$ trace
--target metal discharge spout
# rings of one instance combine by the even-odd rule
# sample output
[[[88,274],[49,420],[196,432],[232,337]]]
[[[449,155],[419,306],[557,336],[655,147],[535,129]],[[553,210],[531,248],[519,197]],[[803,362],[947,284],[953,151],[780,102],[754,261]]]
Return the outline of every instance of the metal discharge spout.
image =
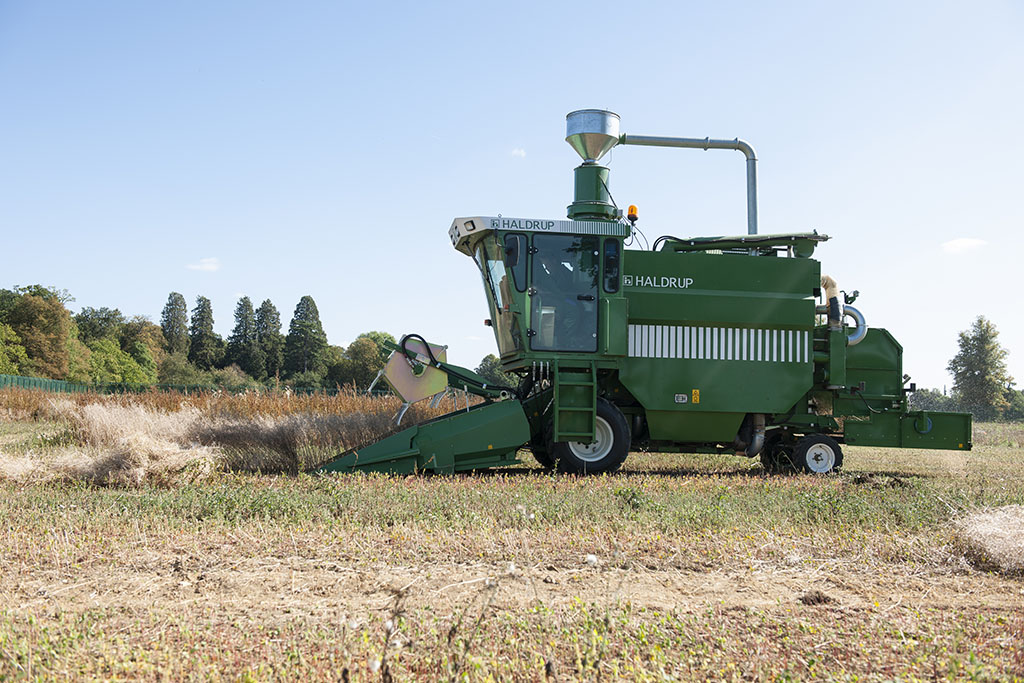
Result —
[[[740,139],[724,140],[705,138],[684,138],[630,135],[624,134],[618,139],[618,144],[699,149],[722,149],[737,150],[743,152],[746,158],[747,205],[748,229],[748,234],[753,235],[758,233],[757,205],[756,156],[754,148],[748,143]]]

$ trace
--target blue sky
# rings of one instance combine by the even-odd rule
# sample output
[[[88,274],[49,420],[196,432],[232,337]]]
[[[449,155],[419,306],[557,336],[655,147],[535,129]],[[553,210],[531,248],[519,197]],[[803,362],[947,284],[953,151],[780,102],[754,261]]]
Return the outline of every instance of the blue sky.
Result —
[[[331,343],[346,345],[362,331],[416,332],[450,346],[449,359],[472,367],[494,348],[479,278],[471,261],[451,248],[446,232],[453,216],[495,215],[562,218],[570,200],[576,155],[564,141],[564,115],[575,108],[602,107],[619,112],[626,134],[743,137],[759,151],[761,232],[818,231],[833,236],[816,254],[844,289],[860,289],[858,305],[873,326],[887,327],[905,347],[905,368],[922,387],[949,385],[944,366],[956,351],[956,334],[981,313],[997,323],[1015,377],[1024,385],[1024,319],[1018,293],[1023,239],[1024,8],[1014,2],[712,3],[496,3],[0,2],[0,287],[38,282],[72,291],[74,308],[108,306],[157,319],[170,290],[212,298],[218,331],[227,335],[238,296],[274,300],[286,324],[302,294],[314,296]],[[610,153],[611,188],[619,204],[638,204],[646,236],[743,233],[746,225],[741,154],[624,147]]]

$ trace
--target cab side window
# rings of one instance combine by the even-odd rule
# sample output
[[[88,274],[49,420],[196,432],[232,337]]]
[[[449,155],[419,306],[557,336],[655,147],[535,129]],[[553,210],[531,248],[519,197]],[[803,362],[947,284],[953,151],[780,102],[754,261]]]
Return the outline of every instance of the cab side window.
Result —
[[[607,239],[604,244],[603,264],[604,270],[603,288],[606,293],[618,293],[620,280],[620,244],[618,239]]]

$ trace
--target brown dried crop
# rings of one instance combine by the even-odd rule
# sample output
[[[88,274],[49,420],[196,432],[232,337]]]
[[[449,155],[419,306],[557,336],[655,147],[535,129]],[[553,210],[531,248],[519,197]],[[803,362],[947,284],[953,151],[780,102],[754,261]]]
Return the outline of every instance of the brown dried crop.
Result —
[[[146,481],[161,482],[186,476],[191,479],[209,474],[215,469],[219,455],[215,449],[192,442],[187,435],[201,416],[194,408],[171,413],[161,413],[137,406],[94,404],[78,405],[66,400],[59,399],[52,402],[47,411],[47,417],[65,426],[64,442],[45,454],[32,450],[20,457],[7,455],[0,457],[0,477],[23,481],[59,479],[77,480],[106,485],[137,485]]]
[[[0,409],[31,414],[35,419],[53,421],[64,430],[56,443],[18,455],[0,453],[0,478],[15,481],[78,480],[101,485],[128,486],[150,483],[169,485],[194,481],[220,470],[294,473],[329,460],[332,456],[399,431],[392,419],[401,402],[392,397],[375,397],[355,394],[325,395],[259,394],[233,395],[211,392],[190,396],[165,392],[128,395],[81,394],[56,399],[40,392],[4,392],[0,397]],[[444,412],[422,404],[410,408],[401,428],[411,426]]]

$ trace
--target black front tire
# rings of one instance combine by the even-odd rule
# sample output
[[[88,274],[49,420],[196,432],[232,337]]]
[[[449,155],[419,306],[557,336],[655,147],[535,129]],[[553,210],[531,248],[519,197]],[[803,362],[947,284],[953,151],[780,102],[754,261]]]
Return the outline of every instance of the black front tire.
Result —
[[[549,434],[548,451],[554,458],[560,471],[573,474],[595,474],[617,471],[629,453],[631,438],[628,422],[625,417],[615,405],[601,397],[597,402],[595,432],[595,441],[589,445],[578,442],[552,442]]]
[[[535,439],[530,441],[530,450],[535,460],[546,470],[553,470],[556,464],[555,460],[548,449],[547,445],[540,439]]]

